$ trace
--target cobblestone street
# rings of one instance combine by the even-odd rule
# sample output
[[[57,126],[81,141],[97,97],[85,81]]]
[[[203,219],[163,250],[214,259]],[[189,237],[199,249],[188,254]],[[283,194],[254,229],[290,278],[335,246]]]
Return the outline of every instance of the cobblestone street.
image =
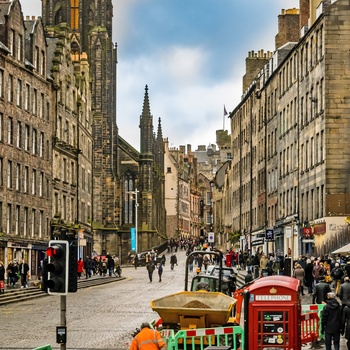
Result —
[[[150,300],[183,290],[184,286],[184,274],[185,252],[178,253],[179,265],[172,271],[170,267],[168,254],[162,277],[162,282],[158,282],[157,269],[154,273],[152,284],[148,279],[148,274],[145,267],[139,267],[135,271],[134,267],[123,267],[123,276],[127,277],[125,280],[96,287],[80,290],[76,293],[70,293],[67,297],[67,349],[71,350],[86,349],[97,349],[112,350],[127,349],[132,337],[132,332],[144,322],[158,318],[157,314],[150,309]],[[0,307],[0,349],[13,350],[31,349],[50,343],[54,349],[60,349],[60,345],[56,344],[56,326],[60,324],[60,296],[49,296],[41,298]]]
[[[167,253],[167,261],[162,278],[162,282],[158,282],[157,269],[154,273],[153,283],[149,282],[146,267],[140,267],[136,270],[132,266],[123,268],[123,276],[127,277],[125,280],[109,284],[80,290],[76,293],[70,293],[67,298],[67,350],[97,349],[112,350],[126,350],[132,337],[132,333],[142,322],[157,319],[158,315],[150,309],[150,300],[162,297],[183,290],[185,274],[184,267],[186,257],[184,252],[177,252],[179,264],[171,271],[169,261],[171,256]],[[56,344],[56,326],[60,324],[60,296],[49,296],[24,302],[16,303],[0,307],[0,350],[26,350],[49,344],[55,349],[60,349],[60,345]],[[312,347],[308,344],[301,349],[325,349],[324,344],[319,344]],[[312,303],[311,295],[305,295],[302,300],[303,304]],[[342,337],[340,350],[346,350],[346,340]]]

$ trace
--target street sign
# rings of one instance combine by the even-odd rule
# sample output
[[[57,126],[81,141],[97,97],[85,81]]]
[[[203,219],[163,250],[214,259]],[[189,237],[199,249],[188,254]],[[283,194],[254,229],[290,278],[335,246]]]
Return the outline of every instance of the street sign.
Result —
[[[274,240],[274,230],[272,229],[266,229],[265,236],[266,243],[267,242],[275,241]]]
[[[214,232],[209,232],[208,235],[208,242],[210,243],[214,243],[214,236],[215,238]]]

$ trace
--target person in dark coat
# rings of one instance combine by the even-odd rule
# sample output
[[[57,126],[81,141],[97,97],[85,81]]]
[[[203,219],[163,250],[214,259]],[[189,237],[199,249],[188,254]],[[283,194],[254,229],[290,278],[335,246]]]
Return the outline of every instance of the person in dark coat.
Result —
[[[108,271],[110,278],[113,274],[115,265],[114,258],[113,260],[112,256],[108,255],[107,261],[107,265]]]
[[[341,284],[338,295],[344,308],[347,301],[350,300],[350,281],[349,277],[345,277],[344,279],[344,283]]]
[[[348,299],[345,304],[344,307],[342,315],[342,329],[345,333],[345,337],[347,340],[347,349],[350,350],[350,299]]]
[[[340,338],[340,334],[343,333],[342,324],[342,308],[335,296],[335,293],[329,292],[327,296],[326,304],[322,311],[321,322],[321,333],[325,335],[325,340],[326,350],[332,350],[332,342],[333,342],[335,350],[339,350]]]
[[[155,265],[153,260],[151,260],[147,263],[146,267],[147,269],[150,282],[152,282],[153,273],[155,269]]]
[[[313,290],[313,282],[314,278],[312,273],[313,271],[313,265],[310,259],[307,259],[304,271],[305,271],[305,285],[308,289],[308,294],[312,294]]]
[[[84,261],[84,267],[86,275],[86,279],[89,279],[87,278],[91,277],[92,273],[92,270],[93,264],[91,259],[88,255]]]
[[[331,289],[329,283],[325,282],[325,280],[321,280],[320,282],[316,284],[315,289],[313,296],[313,303],[321,304],[327,300],[327,293],[331,292]]]
[[[28,275],[29,271],[29,266],[23,259],[20,265],[19,264],[19,269],[21,280],[21,288],[26,288],[28,287],[27,280]]]
[[[158,267],[159,282],[163,281],[162,280],[162,278],[163,268],[162,263],[160,263]]]
[[[250,269],[248,269],[247,274],[245,276],[245,283],[249,283],[249,282],[253,281],[253,277],[252,273]]]

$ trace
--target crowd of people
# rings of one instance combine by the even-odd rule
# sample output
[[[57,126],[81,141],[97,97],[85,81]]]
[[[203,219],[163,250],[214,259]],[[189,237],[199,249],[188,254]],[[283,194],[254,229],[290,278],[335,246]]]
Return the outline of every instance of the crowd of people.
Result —
[[[29,265],[23,259],[19,262],[16,260],[11,260],[6,269],[5,268],[3,262],[0,261],[0,281],[5,281],[6,276],[6,283],[7,287],[15,288],[18,281],[21,283],[21,288],[28,288],[28,280],[30,277],[29,271],[30,271]],[[1,282],[0,292],[4,292],[4,286]]]
[[[80,258],[79,258],[77,266],[78,278],[79,280],[84,274],[86,279],[87,279],[94,275],[105,276],[121,276],[121,269],[119,261],[119,258],[114,255],[112,256],[108,252],[106,256],[96,256],[92,258],[87,255],[84,261]]]

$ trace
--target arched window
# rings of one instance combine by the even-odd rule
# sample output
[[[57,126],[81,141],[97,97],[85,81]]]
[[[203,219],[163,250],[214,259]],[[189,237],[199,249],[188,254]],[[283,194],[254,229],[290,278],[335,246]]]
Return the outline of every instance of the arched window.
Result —
[[[125,174],[124,181],[124,223],[128,224],[129,223],[130,224],[134,223],[135,213],[135,209],[136,205],[135,200],[135,188],[135,184],[134,175],[130,172],[129,171]]]
[[[70,17],[71,24],[70,22],[71,29],[78,29],[79,27],[79,0],[71,0],[71,19]]]

